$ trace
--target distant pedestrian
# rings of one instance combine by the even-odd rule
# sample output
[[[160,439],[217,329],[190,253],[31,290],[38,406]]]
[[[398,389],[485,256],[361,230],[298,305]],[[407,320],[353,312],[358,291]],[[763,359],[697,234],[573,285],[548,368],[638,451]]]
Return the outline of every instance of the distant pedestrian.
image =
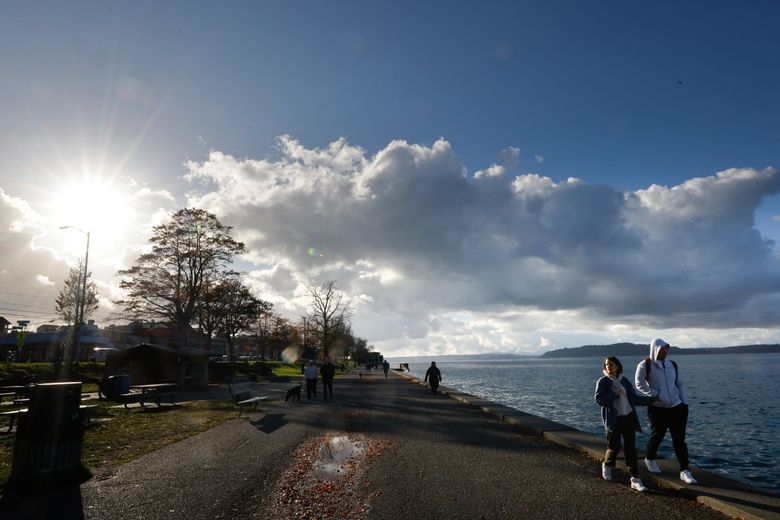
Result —
[[[676,362],[667,359],[671,346],[659,337],[650,343],[650,356],[637,365],[635,376],[636,387],[643,393],[657,399],[648,409],[648,415],[651,431],[647,442],[645,464],[651,473],[661,473],[655,458],[659,447],[668,429],[670,432],[680,471],[680,479],[689,484],[698,484],[689,469],[689,456],[685,439],[688,415],[688,402]]]
[[[333,393],[332,386],[336,368],[329,358],[325,357],[320,373],[322,379],[324,396],[323,399],[327,399],[328,397],[333,398]]]
[[[435,362],[431,362],[431,366],[427,370],[425,376],[425,381],[429,382],[429,384],[433,394],[436,394],[439,384],[442,379],[441,372],[437,367]]]
[[[307,399],[316,398],[317,392],[317,368],[314,362],[309,362],[309,364],[305,367],[304,372],[304,376],[306,383],[306,389]]]
[[[384,360],[382,364],[382,366],[385,378],[387,378],[390,366],[389,362],[386,360]]]
[[[635,442],[635,432],[641,429],[634,405],[648,405],[654,401],[653,397],[638,393],[629,380],[622,376],[623,368],[617,357],[609,356],[604,359],[603,366],[603,376],[596,382],[595,401],[601,408],[602,416],[607,438],[607,448],[602,466],[602,477],[608,481],[612,481],[612,471],[621,448],[621,437],[627,465],[631,476],[630,483],[632,489],[642,492],[647,490],[639,475]]]

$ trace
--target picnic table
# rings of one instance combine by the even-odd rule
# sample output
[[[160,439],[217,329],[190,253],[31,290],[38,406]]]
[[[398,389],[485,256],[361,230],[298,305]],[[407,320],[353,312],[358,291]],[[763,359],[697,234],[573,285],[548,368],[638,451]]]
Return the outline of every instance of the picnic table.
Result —
[[[8,396],[13,395],[14,400],[22,398],[29,398],[34,385],[10,385],[6,386],[0,386],[0,396]]]
[[[90,426],[92,417],[98,410],[98,405],[87,405],[81,404],[79,407],[79,420],[83,427]],[[29,409],[26,408],[0,412],[0,417],[7,417],[9,420],[8,427],[5,433],[9,433],[11,432],[18,417],[28,413]]]
[[[162,398],[169,398],[172,405],[173,403],[179,386],[175,383],[153,383],[149,384],[130,385],[130,393],[124,394],[118,396],[125,401],[125,407],[127,407],[128,402],[137,398],[141,406],[145,406],[145,401],[153,400],[160,407]]]

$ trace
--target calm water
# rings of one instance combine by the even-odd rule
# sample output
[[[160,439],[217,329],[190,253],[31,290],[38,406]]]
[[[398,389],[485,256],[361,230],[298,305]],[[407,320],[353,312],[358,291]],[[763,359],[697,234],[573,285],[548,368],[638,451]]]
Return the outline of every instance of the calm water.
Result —
[[[776,393],[780,385],[780,354],[740,354],[676,356],[690,403],[690,412],[687,439],[692,464],[776,493],[780,491],[780,402]],[[599,435],[603,434],[599,408],[594,401],[595,382],[601,375],[601,358],[546,359],[542,358],[523,358],[503,361],[448,362],[436,361],[443,375],[443,385]],[[637,407],[644,432],[637,438],[637,447],[644,449],[648,425],[645,407]],[[642,358],[622,358],[625,374],[632,381],[636,365]],[[410,362],[410,373],[422,378],[430,362]],[[659,453],[668,458],[674,457],[668,433]]]

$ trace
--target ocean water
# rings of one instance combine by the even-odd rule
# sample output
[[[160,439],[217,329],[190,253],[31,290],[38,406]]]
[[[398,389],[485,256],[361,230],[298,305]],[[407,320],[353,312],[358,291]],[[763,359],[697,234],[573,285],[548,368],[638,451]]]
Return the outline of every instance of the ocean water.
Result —
[[[780,493],[780,401],[777,390],[780,386],[780,354],[757,354],[689,355],[675,357],[690,403],[687,441],[692,465],[710,470],[775,493]],[[552,359],[529,357],[494,361],[436,361],[443,375],[443,385],[589,432],[600,435],[604,432],[599,409],[594,400],[595,384],[601,374],[601,358]],[[644,449],[649,428],[645,407],[636,407],[644,432],[638,435],[637,448]],[[430,360],[410,359],[410,373],[421,378],[430,364]],[[643,357],[621,358],[626,375],[632,382],[636,365]],[[668,433],[658,453],[667,458],[675,458]],[[395,358],[393,365],[406,360]]]

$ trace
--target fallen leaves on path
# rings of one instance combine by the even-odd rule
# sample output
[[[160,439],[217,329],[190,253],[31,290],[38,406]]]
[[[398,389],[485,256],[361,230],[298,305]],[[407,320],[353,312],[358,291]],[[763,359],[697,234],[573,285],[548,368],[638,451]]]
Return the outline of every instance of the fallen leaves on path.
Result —
[[[309,440],[297,448],[294,454],[295,463],[281,478],[276,501],[278,517],[286,519],[349,520],[362,520],[368,517],[370,497],[360,493],[360,487],[364,482],[365,474],[372,462],[390,446],[391,442],[370,438],[361,434],[330,433]]]

